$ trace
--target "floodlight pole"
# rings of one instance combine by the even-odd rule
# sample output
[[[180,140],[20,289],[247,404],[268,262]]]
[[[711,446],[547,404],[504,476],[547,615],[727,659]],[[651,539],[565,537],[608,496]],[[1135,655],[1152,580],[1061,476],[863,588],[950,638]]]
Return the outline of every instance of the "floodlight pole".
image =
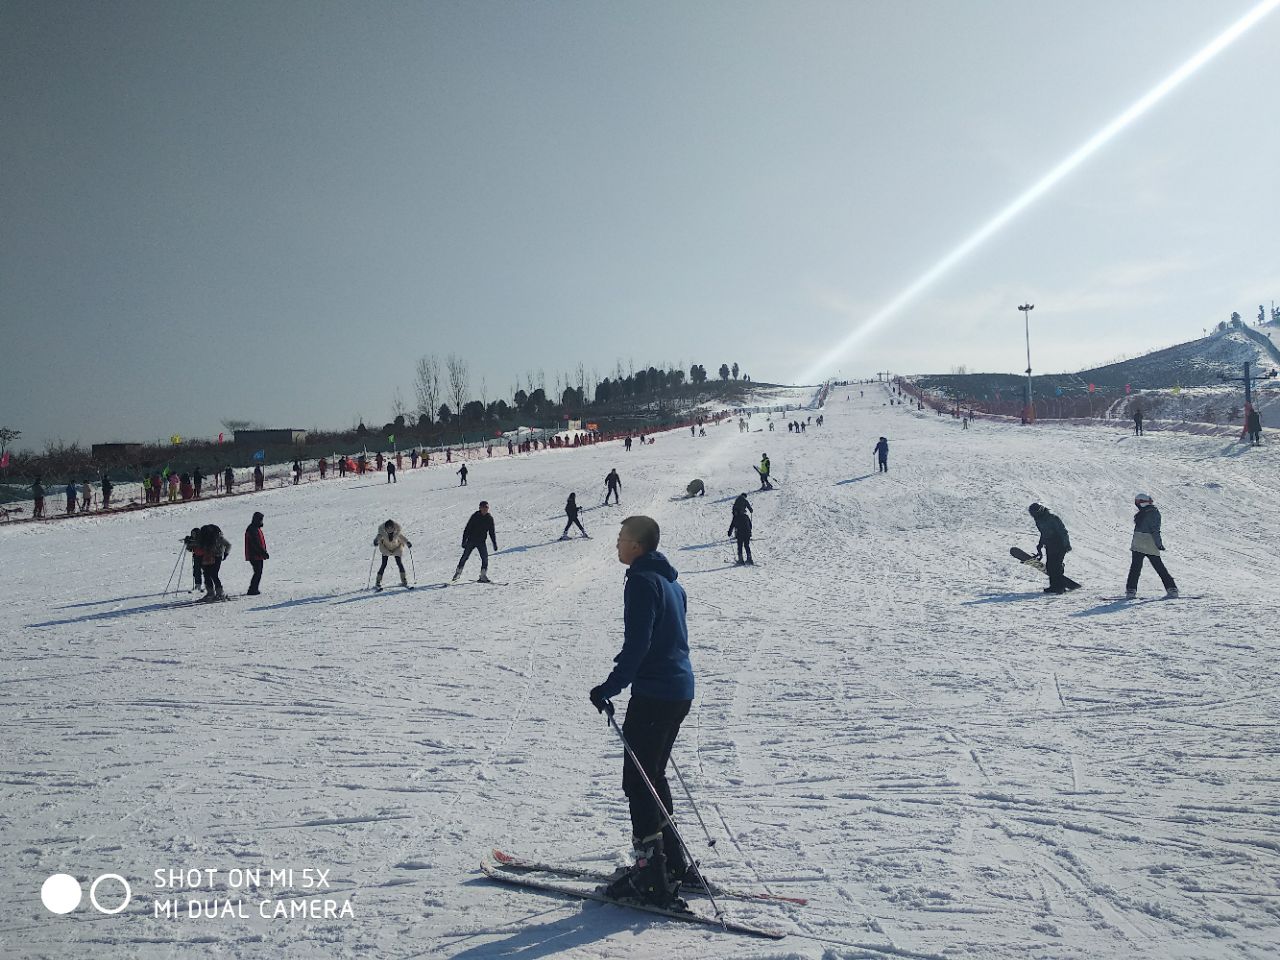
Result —
[[[1034,304],[1027,303],[1017,307],[1024,315],[1027,358],[1027,366],[1026,370],[1027,380],[1025,392],[1024,419],[1026,423],[1034,423],[1035,415],[1032,399],[1032,374],[1029,343],[1029,312],[1034,309]]]

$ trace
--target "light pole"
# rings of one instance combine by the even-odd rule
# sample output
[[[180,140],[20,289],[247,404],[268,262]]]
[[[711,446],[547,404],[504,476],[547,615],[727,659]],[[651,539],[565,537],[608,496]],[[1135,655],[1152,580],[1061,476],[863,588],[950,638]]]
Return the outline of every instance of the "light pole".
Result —
[[[1024,313],[1027,356],[1027,366],[1026,370],[1027,380],[1025,394],[1024,415],[1024,422],[1029,423],[1035,422],[1034,409],[1032,401],[1032,382],[1031,377],[1032,371],[1031,367],[1029,343],[1029,312],[1034,309],[1034,304],[1027,303],[1019,306],[1019,310]]]

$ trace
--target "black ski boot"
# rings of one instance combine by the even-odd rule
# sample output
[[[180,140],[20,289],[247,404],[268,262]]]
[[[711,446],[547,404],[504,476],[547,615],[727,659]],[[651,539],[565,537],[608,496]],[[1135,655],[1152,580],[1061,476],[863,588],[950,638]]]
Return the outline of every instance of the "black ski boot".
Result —
[[[678,894],[682,889],[700,893],[706,893],[705,883],[697,868],[689,865],[686,860],[681,846],[668,829],[664,829],[663,840],[665,850],[671,850],[666,859],[666,872],[669,884],[672,888],[674,894]]]
[[[633,866],[603,888],[603,893],[610,897],[667,909],[682,910],[688,907],[677,895],[679,884],[673,884],[669,876],[662,834],[658,833],[642,840],[633,839],[635,862]]]

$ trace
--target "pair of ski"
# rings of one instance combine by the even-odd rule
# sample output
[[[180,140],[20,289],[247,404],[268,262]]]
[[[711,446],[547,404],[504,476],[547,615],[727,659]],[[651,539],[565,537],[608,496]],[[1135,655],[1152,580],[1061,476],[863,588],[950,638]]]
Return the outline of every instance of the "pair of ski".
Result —
[[[770,939],[783,939],[784,932],[724,918],[718,918],[684,907],[667,908],[611,897],[595,887],[577,886],[569,881],[585,881],[600,885],[614,878],[613,874],[588,868],[536,862],[495,849],[481,863],[481,869],[489,878],[502,883],[580,899],[613,904],[672,919],[719,929],[734,933]],[[711,895],[732,899],[804,905],[808,900],[764,892],[736,890],[712,884]],[[701,891],[681,891],[695,895]]]
[[[183,600],[172,605],[177,608],[199,605],[236,601],[239,597],[231,595],[223,595],[211,600],[204,599],[203,597],[195,599]]]

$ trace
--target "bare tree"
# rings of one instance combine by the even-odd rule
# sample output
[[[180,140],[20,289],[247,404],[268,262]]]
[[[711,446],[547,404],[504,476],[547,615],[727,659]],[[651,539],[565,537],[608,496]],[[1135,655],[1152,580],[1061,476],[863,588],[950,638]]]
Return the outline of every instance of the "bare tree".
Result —
[[[0,457],[6,451],[9,444],[21,437],[22,431],[14,428],[2,427],[0,430]]]
[[[467,361],[455,354],[450,353],[446,359],[446,368],[448,379],[448,396],[453,401],[452,408],[455,412],[460,412],[465,405],[469,389],[469,373]]]
[[[419,420],[430,424],[434,419],[441,400],[440,372],[438,358],[434,355],[425,355],[418,359],[414,384],[418,405]]]
[[[393,419],[405,417],[409,411],[402,391],[398,385],[394,389],[391,404],[392,407]]]

